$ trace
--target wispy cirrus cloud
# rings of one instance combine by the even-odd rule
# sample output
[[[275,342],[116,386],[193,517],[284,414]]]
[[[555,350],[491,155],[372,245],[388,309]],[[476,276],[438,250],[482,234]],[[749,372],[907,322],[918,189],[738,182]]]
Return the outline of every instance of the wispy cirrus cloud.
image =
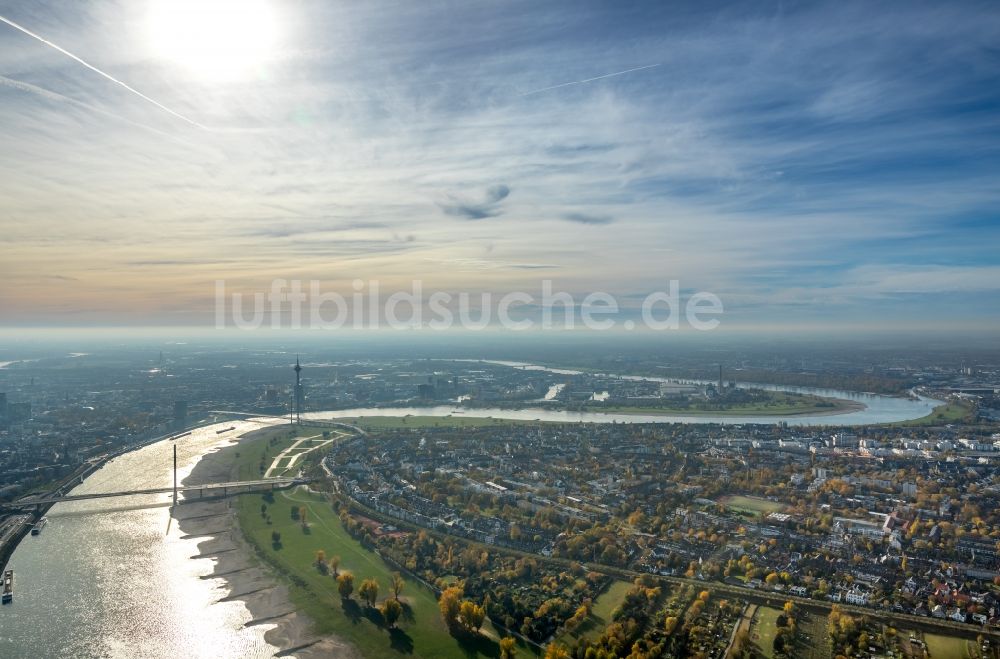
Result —
[[[566,289],[657,290],[673,277],[693,288],[710,289],[751,315],[794,317],[835,300],[844,318],[871,313],[870,304],[919,295],[899,291],[931,272],[940,285],[927,287],[922,307],[966,317],[996,317],[1000,301],[988,281],[998,263],[1000,136],[1000,74],[995,62],[1000,16],[990,3],[973,1],[873,7],[863,2],[766,7],[706,7],[697,3],[639,3],[629,7],[515,1],[515,6],[366,3],[344,6],[309,0],[286,10],[288,40],[266,75],[240,84],[205,85],[146,49],[141,11],[113,0],[62,3],[9,2],[3,13],[121,80],[142,80],[142,92],[217,130],[200,132],[27,36],[0,40],[0,107],[3,282],[22,281],[46,270],[73,278],[77,299],[136,300],[146,295],[143,317],[152,319],[157,303],[175,310],[211,296],[199,287],[222,275],[250,284],[277,276],[391,278],[426,277],[427,263],[449,264],[439,282],[514,288],[533,275],[551,270]],[[47,289],[59,300],[68,295],[35,276],[36,286],[6,309],[29,318]],[[944,283],[980,301],[962,308]],[[607,77],[652,62],[659,66]],[[161,265],[135,271],[137,261]]]

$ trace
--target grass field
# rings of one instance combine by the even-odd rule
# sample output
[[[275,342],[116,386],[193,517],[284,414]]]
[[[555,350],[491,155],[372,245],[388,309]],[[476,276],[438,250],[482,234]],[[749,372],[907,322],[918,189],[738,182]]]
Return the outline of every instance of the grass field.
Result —
[[[924,634],[923,639],[926,644],[928,655],[931,659],[966,659],[972,656],[969,652],[969,643],[964,639],[934,634]]]
[[[732,510],[757,514],[762,516],[772,512],[780,511],[784,507],[781,503],[755,497],[751,497],[740,495],[733,495],[720,498],[719,503]]]
[[[809,613],[799,609],[796,614],[797,631],[796,636],[796,657],[803,659],[831,659],[832,652],[826,627],[827,620],[826,616]]]
[[[603,406],[598,404],[587,406],[595,411],[641,414],[654,414],[696,416],[789,416],[811,414],[827,414],[854,409],[857,405],[850,401],[822,398],[809,395],[779,392],[768,392],[771,396],[770,401],[736,404],[720,407],[710,404],[700,406],[680,407],[661,406],[657,407],[623,406]]]
[[[760,655],[768,659],[774,656],[773,644],[776,631],[776,621],[781,611],[772,607],[759,606],[750,629],[750,639],[759,651]]]
[[[960,403],[945,403],[934,408],[930,414],[920,418],[894,424],[890,425],[907,427],[916,426],[933,426],[954,423],[960,423],[968,420],[972,409],[968,406]]]
[[[616,580],[593,602],[591,613],[578,627],[571,632],[563,633],[557,640],[565,645],[570,645],[573,639],[582,638],[592,639],[598,637],[612,621],[612,614],[622,603],[626,594],[632,585],[628,582]]]
[[[460,641],[451,636],[441,619],[435,595],[417,581],[408,579],[402,595],[405,611],[398,629],[387,630],[378,614],[362,605],[357,598],[343,602],[338,593],[336,582],[331,576],[321,574],[313,565],[315,551],[322,548],[328,556],[341,556],[340,570],[351,572],[355,578],[355,592],[362,579],[375,577],[381,586],[379,602],[386,598],[392,568],[377,555],[366,549],[346,532],[332,508],[322,495],[297,490],[276,493],[267,511],[273,522],[269,525],[261,514],[262,495],[244,495],[239,499],[239,521],[245,535],[284,571],[293,604],[315,621],[316,631],[321,634],[333,634],[353,644],[363,656],[384,657],[407,655],[414,657],[492,657],[498,655],[497,634],[488,621],[483,627],[484,635],[476,639]],[[239,469],[241,478],[255,477],[261,454],[265,449],[272,456],[292,443],[284,430],[279,444],[269,445],[267,436],[248,440],[240,445]],[[309,524],[308,534],[291,516],[292,506],[304,507]],[[272,547],[271,534],[274,530],[281,534],[281,548]],[[527,647],[519,647],[522,657],[532,654]]]

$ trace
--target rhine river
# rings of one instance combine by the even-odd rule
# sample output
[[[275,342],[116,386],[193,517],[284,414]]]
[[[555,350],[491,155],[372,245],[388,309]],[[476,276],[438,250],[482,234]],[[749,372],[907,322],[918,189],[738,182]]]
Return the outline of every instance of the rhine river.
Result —
[[[0,657],[86,657],[163,659],[181,657],[271,657],[277,649],[263,640],[269,625],[243,627],[251,615],[241,601],[220,602],[229,592],[223,579],[210,578],[215,559],[199,557],[198,543],[206,539],[185,537],[170,516],[170,494],[56,504],[48,513],[49,523],[39,536],[27,536],[14,553],[8,566],[15,570],[15,603],[0,608]],[[929,398],[909,399],[810,388],[772,387],[858,401],[866,408],[845,414],[790,417],[751,417],[606,414],[538,409],[512,410],[445,406],[396,408],[361,408],[304,414],[306,418],[326,419],[365,416],[448,415],[571,422],[686,422],[823,424],[854,425],[900,421],[925,416],[939,402]],[[171,486],[172,441],[164,440],[113,459],[72,492],[83,493]],[[200,458],[233,441],[238,436],[277,421],[256,420],[224,423],[193,431],[177,441],[180,478],[186,477]],[[234,430],[217,434],[219,429],[233,426]]]
[[[199,554],[198,544],[207,538],[186,538],[170,516],[170,494],[59,503],[48,511],[49,523],[38,536],[26,536],[7,565],[15,571],[15,595],[13,603],[0,607],[0,656],[6,659],[43,657],[162,658],[203,658],[271,657],[277,649],[263,641],[269,625],[242,627],[251,617],[242,601],[217,602],[229,593],[223,579],[203,578],[212,572],[214,558],[191,559]],[[164,440],[115,458],[73,490],[74,494],[172,486],[172,441]],[[263,427],[265,423],[242,421],[201,428],[177,440],[179,479],[185,478],[202,455],[233,441],[238,435]],[[233,426],[237,429],[220,434],[215,431]]]
[[[831,425],[854,426],[907,421],[928,415],[941,401],[925,397],[910,398],[888,396],[830,389],[760,384],[738,383],[738,387],[792,392],[847,400],[864,405],[863,409],[836,414],[807,414],[791,416],[747,416],[702,414],[696,415],[583,412],[538,408],[510,409],[448,405],[416,407],[357,408],[304,414],[305,419],[330,419],[369,416],[446,416],[459,415],[467,417],[560,422],[625,423],[709,423],[732,424],[772,424],[784,422],[790,425]],[[581,371],[551,368],[520,362],[484,360],[480,363],[503,365],[526,370],[544,371],[558,375],[581,375]],[[600,374],[624,379],[676,383],[680,380],[647,376]],[[479,360],[453,360],[475,363]],[[690,379],[683,382],[703,382]]]

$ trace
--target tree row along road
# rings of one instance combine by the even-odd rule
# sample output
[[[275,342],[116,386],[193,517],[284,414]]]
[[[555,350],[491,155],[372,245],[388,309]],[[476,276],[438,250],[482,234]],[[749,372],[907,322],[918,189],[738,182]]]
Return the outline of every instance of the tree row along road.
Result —
[[[423,527],[385,515],[343,494],[350,504],[373,518],[388,520],[397,526],[424,531],[436,537],[458,540],[473,546],[489,548],[500,552],[568,566],[575,564],[585,564],[588,570],[631,581],[639,577],[651,577],[660,581],[677,585],[691,585],[751,603],[781,608],[786,601],[793,601],[798,608],[828,616],[835,603],[774,592],[767,592],[733,586],[720,582],[683,577],[659,575],[590,562],[577,561],[525,552],[498,545],[488,545],[459,536]],[[924,631],[932,630],[971,639],[981,635],[1000,642],[1000,629],[980,626],[943,619],[862,607],[837,602],[836,606],[842,611],[857,616],[866,616],[894,627],[911,628]]]

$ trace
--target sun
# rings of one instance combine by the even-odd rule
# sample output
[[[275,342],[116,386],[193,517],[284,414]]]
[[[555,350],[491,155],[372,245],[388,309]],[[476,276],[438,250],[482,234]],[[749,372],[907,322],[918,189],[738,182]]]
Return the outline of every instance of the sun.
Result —
[[[156,57],[182,67],[199,78],[209,82],[223,82],[243,80],[258,75],[275,53],[278,31],[278,16],[267,0],[151,0],[148,18],[149,42]]]

